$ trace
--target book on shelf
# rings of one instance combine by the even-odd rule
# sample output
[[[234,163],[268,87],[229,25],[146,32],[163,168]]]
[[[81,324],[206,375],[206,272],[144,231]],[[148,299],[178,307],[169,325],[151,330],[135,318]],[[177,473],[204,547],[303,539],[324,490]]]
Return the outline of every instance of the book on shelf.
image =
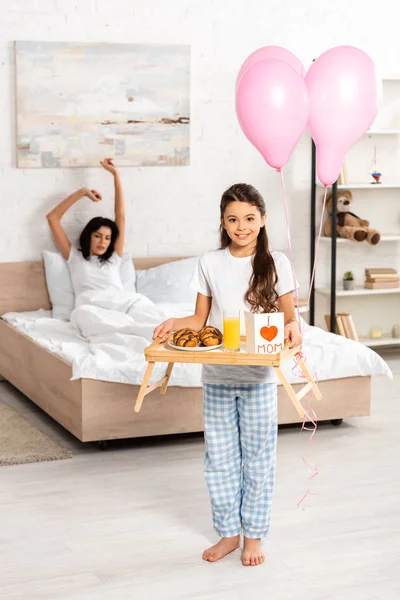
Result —
[[[366,275],[368,273],[395,273],[397,272],[396,269],[392,268],[383,268],[380,267],[376,268],[366,268],[365,271]]]
[[[399,280],[395,280],[388,282],[374,282],[366,281],[365,284],[365,288],[368,289],[391,289],[400,287],[400,280],[398,279]]]
[[[358,335],[351,315],[347,313],[338,313],[335,317],[335,333],[356,341],[359,341]],[[327,330],[330,331],[330,315],[326,314],[325,319]]]
[[[399,281],[399,277],[397,276],[393,276],[395,277],[366,277],[365,281],[372,283],[385,283]]]
[[[356,340],[354,341],[359,341],[359,339],[355,326],[353,319],[351,314],[347,314],[346,317],[349,323],[351,332],[351,339]]]
[[[342,320],[343,328],[344,326],[345,335],[348,339],[352,339],[352,333],[350,327],[349,319],[348,318],[349,316],[350,315],[341,313],[337,316]]]
[[[400,281],[399,275],[396,269],[392,268],[370,268],[365,270],[365,288],[370,289],[382,289],[395,288],[399,287]]]
[[[366,279],[377,280],[394,280],[399,278],[399,277],[398,273],[394,273],[392,274],[372,274],[366,275]]]
[[[347,337],[346,332],[344,326],[344,320],[342,319],[342,315],[338,315],[337,313],[336,317],[337,329],[338,327],[339,334],[343,336],[343,337]]]
[[[327,331],[330,332],[330,314],[326,314],[324,315]],[[337,321],[335,317],[335,329],[334,333],[339,334],[337,325]]]
[[[391,268],[389,269],[365,269],[365,276],[368,278],[396,278],[398,277],[398,273],[396,269]]]
[[[349,339],[354,339],[352,340],[358,341],[358,337],[352,316],[351,314],[345,313],[339,313],[338,316],[341,321],[342,321],[346,337]]]

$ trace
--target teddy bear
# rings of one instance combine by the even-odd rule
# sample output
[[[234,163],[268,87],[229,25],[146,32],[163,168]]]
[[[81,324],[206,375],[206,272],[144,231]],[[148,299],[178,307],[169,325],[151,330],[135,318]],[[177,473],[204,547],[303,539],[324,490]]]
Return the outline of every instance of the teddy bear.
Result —
[[[337,190],[337,214],[336,231],[338,236],[342,238],[346,238],[356,242],[361,242],[365,240],[371,245],[375,245],[379,243],[381,237],[379,231],[375,229],[371,229],[369,221],[360,218],[349,210],[353,199],[352,194],[350,190]],[[330,191],[327,197],[326,206],[329,216],[324,227],[324,232],[325,236],[331,237],[332,233],[332,194]]]

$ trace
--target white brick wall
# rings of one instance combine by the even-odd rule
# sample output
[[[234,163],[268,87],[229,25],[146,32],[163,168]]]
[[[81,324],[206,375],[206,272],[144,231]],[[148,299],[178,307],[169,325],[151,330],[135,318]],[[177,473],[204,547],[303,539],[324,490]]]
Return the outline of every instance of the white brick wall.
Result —
[[[232,183],[245,180],[259,187],[267,200],[269,233],[273,247],[284,247],[286,238],[279,179],[244,138],[238,126],[234,111],[234,80],[240,64],[251,51],[265,44],[278,44],[293,49],[308,67],[314,57],[330,47],[345,43],[357,45],[371,54],[383,71],[399,72],[400,40],[390,0],[373,1],[359,0],[319,0],[170,0],[12,0],[0,3],[0,151],[1,261],[38,259],[43,248],[53,247],[44,216],[51,207],[74,189],[84,185],[100,188],[106,198],[100,207],[83,200],[66,219],[66,227],[70,236],[75,239],[82,225],[101,208],[104,215],[112,211],[112,190],[110,178],[99,169],[21,170],[16,168],[15,153],[14,63],[13,40],[43,40],[157,43],[188,43],[192,46],[191,147],[191,166],[179,168],[125,168],[122,173],[127,198],[127,249],[134,255],[186,255],[203,252],[215,245],[218,225],[218,205],[221,192]],[[303,285],[308,279],[309,215],[309,140],[301,142],[285,172],[297,272]]]

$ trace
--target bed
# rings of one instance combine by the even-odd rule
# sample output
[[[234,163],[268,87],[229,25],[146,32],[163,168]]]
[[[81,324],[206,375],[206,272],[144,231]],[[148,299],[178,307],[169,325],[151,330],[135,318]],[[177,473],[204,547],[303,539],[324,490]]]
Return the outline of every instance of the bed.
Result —
[[[52,315],[43,262],[0,263],[0,375],[7,380],[82,442],[87,442],[203,431],[200,371],[182,371],[177,373],[164,397],[156,392],[149,395],[140,413],[135,413],[133,409],[145,363],[141,352],[132,356],[131,366],[134,374],[121,375],[121,381],[109,380],[101,379],[101,374],[85,376],[72,380],[72,366],[65,349],[75,353],[79,341],[68,338],[70,342],[61,344],[49,335],[40,338],[36,334],[37,323],[42,319],[51,319]],[[321,374],[317,372],[323,402],[313,405],[319,421],[328,420],[338,425],[345,418],[370,415],[371,375],[391,375],[386,363],[373,351],[357,343],[306,325],[305,339],[311,340],[305,346],[306,359],[310,367],[314,364],[324,364]],[[280,384],[278,390],[279,424],[298,423],[300,418]],[[180,259],[176,258],[140,258],[132,260],[136,269],[142,271]],[[66,323],[60,328],[62,335],[72,335]],[[303,384],[296,383],[295,375],[288,373],[295,387]],[[192,368],[200,365],[185,365]]]

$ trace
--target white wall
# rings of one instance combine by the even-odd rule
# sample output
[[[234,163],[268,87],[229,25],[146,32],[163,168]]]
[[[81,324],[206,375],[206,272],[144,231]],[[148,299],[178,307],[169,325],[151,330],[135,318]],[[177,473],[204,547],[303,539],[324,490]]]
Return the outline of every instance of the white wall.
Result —
[[[269,230],[272,246],[280,248],[285,247],[286,235],[278,175],[269,168],[241,133],[234,112],[234,83],[236,74],[244,58],[256,48],[269,44],[279,44],[295,51],[307,68],[313,59],[329,47],[341,44],[353,44],[368,52],[384,72],[399,72],[400,41],[398,22],[390,8],[392,0],[373,1],[369,0],[268,0],[105,0],[11,0],[0,4],[0,145],[1,261],[38,259],[42,249],[52,247],[44,216],[51,207],[74,189],[84,185],[99,188],[106,197],[101,207],[84,200],[66,218],[66,229],[74,240],[82,225],[101,208],[104,214],[112,214],[112,193],[110,178],[99,169],[21,170],[15,167],[15,79],[13,49],[13,40],[44,40],[190,44],[192,48],[191,133],[191,167],[156,168],[125,168],[122,173],[127,197],[127,248],[134,256],[157,255],[186,255],[203,252],[215,246],[220,194],[225,188],[237,181],[251,182],[261,190],[267,201]],[[304,288],[308,279],[309,225],[310,142],[305,138],[300,144],[285,172],[297,273]]]

